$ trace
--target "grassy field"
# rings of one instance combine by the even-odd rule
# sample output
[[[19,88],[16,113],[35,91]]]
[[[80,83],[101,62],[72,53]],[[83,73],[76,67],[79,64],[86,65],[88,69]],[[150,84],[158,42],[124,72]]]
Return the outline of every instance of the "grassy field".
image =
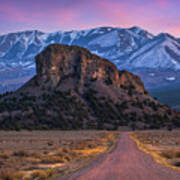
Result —
[[[180,171],[180,131],[176,130],[177,131],[168,132],[170,131],[154,131],[138,132],[132,133],[132,137],[137,143],[140,149],[144,151],[145,152],[150,153],[156,160],[157,161],[162,164],[175,169],[179,169]]]
[[[43,180],[51,178],[58,175],[62,175],[69,172],[73,171],[85,165],[95,157],[106,151],[113,145],[117,138],[119,134],[113,132],[101,131],[31,131],[33,132],[27,131],[16,132],[14,131],[0,131],[0,180]]]

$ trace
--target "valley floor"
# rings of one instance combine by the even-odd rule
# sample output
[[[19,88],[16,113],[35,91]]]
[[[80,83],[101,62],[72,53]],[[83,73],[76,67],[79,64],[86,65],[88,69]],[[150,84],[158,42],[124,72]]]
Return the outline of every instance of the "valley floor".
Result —
[[[0,180],[44,180],[58,176],[60,176],[78,169],[87,164],[93,159],[99,155],[109,150],[114,143],[115,143],[119,133],[115,132],[101,131],[22,131],[18,132],[14,131],[0,131]]]
[[[143,131],[131,132],[109,131],[22,131],[18,132],[12,131],[0,131],[0,180],[44,180],[48,179],[65,180],[132,180],[180,180],[180,131],[176,130],[170,131],[159,130],[157,131]]]
[[[118,142],[116,149],[111,153],[105,156],[101,157],[96,161],[85,168],[73,174],[64,177],[57,180],[85,180],[83,179],[90,180],[111,180],[109,179],[116,180],[180,180],[180,171],[169,168],[160,164],[156,162],[154,158],[150,155],[141,151],[138,147],[135,141],[131,138],[129,133],[123,133],[121,137]]]

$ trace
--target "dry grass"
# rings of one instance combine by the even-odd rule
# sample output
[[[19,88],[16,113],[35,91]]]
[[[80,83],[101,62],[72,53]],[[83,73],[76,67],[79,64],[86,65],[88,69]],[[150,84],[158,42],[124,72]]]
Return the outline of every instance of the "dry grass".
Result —
[[[48,155],[50,156],[45,156],[41,159],[41,163],[46,164],[62,163],[64,163],[65,162],[63,158],[64,157],[61,157],[53,155]]]
[[[0,180],[22,180],[25,174],[25,173],[20,171],[18,172],[12,171],[5,169],[3,170],[1,170],[0,173]]]
[[[170,131],[148,131],[146,132],[140,132],[132,133],[132,138],[134,138],[140,148],[141,149],[146,152],[149,153],[154,156],[155,159],[160,163],[172,168],[180,170],[180,145],[180,132],[178,131],[168,132]]]
[[[162,151],[160,154],[161,156],[167,159],[169,159],[180,158],[180,149],[179,151],[175,150],[164,150],[166,151]]]
[[[14,173],[14,172],[7,170],[1,170],[0,173],[0,179],[3,180],[15,180]]]
[[[35,170],[28,176],[26,176],[26,180],[46,180],[50,178],[55,176],[56,174],[57,176],[58,171],[57,171],[53,169],[48,169],[46,170]]]
[[[32,179],[35,180],[33,179],[38,180],[46,180],[48,177],[48,173],[47,175],[46,171],[42,170],[36,170],[32,172],[31,175],[31,179]]]
[[[10,154],[3,152],[0,153],[0,158],[3,159],[8,159],[10,156]]]
[[[59,171],[62,174],[82,166],[83,164],[87,163],[91,159],[104,152],[108,150],[117,139],[117,134],[113,132],[101,131],[34,131],[30,132],[26,131],[18,132],[12,132],[14,131],[6,132],[2,131],[0,134],[0,180],[14,180],[18,179],[29,180],[44,180],[56,175]]]

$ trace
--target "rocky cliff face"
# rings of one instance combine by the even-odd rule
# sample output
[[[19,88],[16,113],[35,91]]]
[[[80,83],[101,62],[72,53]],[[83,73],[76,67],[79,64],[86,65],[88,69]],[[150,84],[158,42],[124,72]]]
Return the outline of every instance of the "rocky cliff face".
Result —
[[[122,126],[141,129],[152,128],[158,128],[170,126],[175,127],[180,125],[178,114],[172,110],[167,106],[162,105],[150,97],[140,78],[126,71],[118,71],[115,65],[109,61],[92,54],[86,49],[76,46],[71,46],[56,44],[49,46],[36,57],[36,63],[37,75],[13,94],[2,96],[0,102],[0,128],[13,128],[15,127],[45,129],[49,128],[68,129],[86,129],[90,128],[97,129],[117,129]]]
[[[115,65],[105,59],[99,57],[90,53],[87,49],[81,48],[77,46],[71,46],[65,45],[56,44],[49,46],[41,53],[36,57],[37,77],[39,82],[49,82],[45,84],[54,87],[56,87],[65,79],[72,77],[76,82],[77,87],[83,87],[86,82],[96,80],[106,81],[109,80],[111,81],[113,85],[119,87],[119,77],[118,72]]]
[[[105,59],[99,57],[90,53],[87,49],[76,46],[70,46],[66,45],[54,44],[55,45],[48,46],[43,52],[36,56],[37,77],[37,81],[41,82],[48,86],[56,88],[57,86],[61,85],[61,82],[71,77],[76,81],[76,88],[82,90],[85,85],[89,82],[94,81],[101,81],[107,84],[111,84],[119,88],[121,86],[134,86],[135,89],[140,92],[147,92],[144,87],[143,83],[139,77],[127,71],[118,71],[115,65],[109,61]]]
[[[138,91],[143,93],[149,95],[148,91],[146,90],[142,81],[139,76],[133,74],[125,70],[123,71],[119,71],[119,77],[120,85],[123,86],[127,86],[132,87]]]

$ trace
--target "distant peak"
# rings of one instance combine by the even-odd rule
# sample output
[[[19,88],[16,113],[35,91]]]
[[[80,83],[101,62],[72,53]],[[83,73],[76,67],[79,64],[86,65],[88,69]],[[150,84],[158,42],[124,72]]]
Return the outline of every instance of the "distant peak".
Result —
[[[43,34],[44,34],[44,32],[37,30],[25,30],[27,31],[23,31],[15,32],[6,34],[4,34],[9,36],[14,35],[19,35],[26,34],[24,35],[31,34],[40,34],[38,35]]]
[[[148,32],[148,31],[137,26],[134,26],[128,29],[128,30],[134,33],[145,37],[146,38],[151,39],[155,36],[154,35]]]
[[[161,38],[165,39],[169,38],[174,39],[174,37],[167,33],[161,33],[157,35],[157,38]]]
[[[146,31],[141,28],[137,26],[134,26],[128,29],[129,30],[130,30],[134,32],[138,33],[142,31]]]

